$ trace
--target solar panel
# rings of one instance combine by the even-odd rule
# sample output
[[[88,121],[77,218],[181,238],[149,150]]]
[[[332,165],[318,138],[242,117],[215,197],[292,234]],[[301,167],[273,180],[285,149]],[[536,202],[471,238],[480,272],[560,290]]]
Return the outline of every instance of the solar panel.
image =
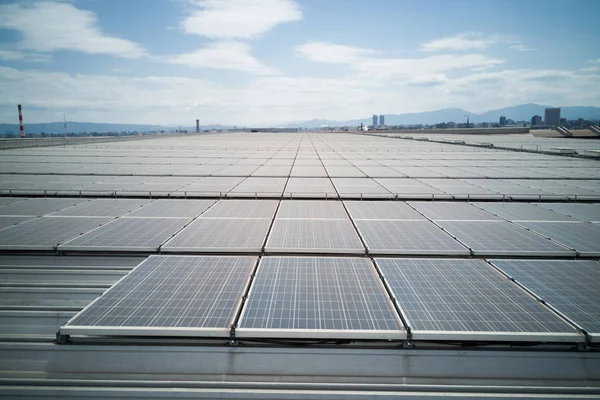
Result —
[[[12,216],[0,216],[0,229],[2,229],[13,226],[26,221],[33,219],[35,217],[27,216],[18,216],[16,217]]]
[[[161,247],[161,251],[170,253],[177,252],[260,252],[271,223],[271,219],[257,218],[198,218]]]
[[[198,216],[215,202],[214,200],[173,200],[159,199],[138,209],[127,215],[127,217],[150,217],[173,218],[194,218]]]
[[[345,210],[343,204],[339,201],[298,200],[285,200],[280,203],[277,218],[308,219],[348,219],[348,215]]]
[[[323,166],[304,166],[294,165],[291,171],[290,176],[299,177],[328,177],[327,172]]]
[[[266,257],[261,260],[240,319],[239,326],[236,332],[239,337],[306,338],[314,339],[319,338],[335,339],[342,338],[391,340],[407,338],[404,328],[389,299],[381,282],[369,260],[360,258],[273,257]]]
[[[70,217],[43,217],[30,220],[17,225],[0,230],[0,249],[11,250],[27,249],[28,250],[53,250],[60,243],[89,231],[111,220],[110,218],[92,218]]]
[[[310,178],[290,177],[287,184],[284,192],[286,195],[294,197],[299,196],[307,196],[324,198],[338,195],[329,178]]]
[[[16,202],[27,200],[26,198],[0,198],[0,206],[9,205],[9,204],[18,203]]]
[[[600,287],[598,283],[600,279],[600,265],[597,261],[553,260],[544,261],[536,260],[491,260],[492,264],[514,279],[552,307],[564,315],[583,329],[592,337],[592,341],[596,342],[600,341]]]
[[[355,167],[351,166],[326,166],[327,173],[329,177],[348,178],[365,177],[365,174],[359,169]]]
[[[291,169],[291,165],[263,165],[253,172],[252,177],[288,177],[290,173]]]
[[[438,221],[437,224],[441,226],[452,235],[470,248],[475,255],[486,256],[496,256],[500,255],[513,256],[537,256],[542,257],[563,256],[572,257],[576,254],[567,248],[524,229],[512,223],[501,221]]]
[[[452,220],[462,221],[477,220],[487,221],[500,220],[500,218],[492,214],[482,210],[468,203],[450,202],[409,202],[409,204],[430,219],[435,221]]]
[[[203,178],[189,185],[182,187],[177,191],[184,192],[218,193],[227,193],[245,179],[242,177],[211,177],[213,176]]]
[[[576,220],[565,215],[528,203],[497,203],[488,202],[484,203],[473,203],[477,206],[502,218],[514,221],[576,221]]]
[[[257,258],[252,257],[170,256],[151,256],[113,286],[100,297],[60,328],[60,334],[79,335],[144,336],[172,336],[227,337]]]
[[[430,221],[403,221],[397,220],[393,221],[381,220],[355,220],[356,225],[365,243],[370,254],[420,254],[459,255],[469,255],[470,251],[449,235]]]
[[[388,167],[382,166],[365,166],[361,165],[357,167],[366,175],[371,178],[397,178],[406,177],[403,174]]]
[[[245,177],[249,176],[259,168],[255,165],[231,165],[221,169],[213,173],[212,176],[224,176]]]
[[[325,254],[335,253],[350,254],[364,254],[365,250],[350,220],[334,219],[286,219],[276,218],[266,244],[265,251],[275,253],[302,253]]]
[[[266,218],[271,219],[273,216],[277,207],[278,201],[274,200],[221,200],[215,204],[202,215],[202,218]]]
[[[269,178],[249,177],[233,189],[229,194],[230,195],[234,194],[247,195],[272,195],[281,196],[288,178],[277,178],[273,177]]]
[[[519,224],[529,229],[577,251],[581,256],[596,257],[600,257],[600,225],[583,222],[519,222]]]
[[[539,206],[550,209],[557,212],[574,217],[584,221],[595,222],[600,222],[600,205],[596,204],[567,203],[566,203],[541,203],[543,204],[538,204]]]
[[[33,198],[25,201],[11,204],[0,207],[0,215],[15,216],[42,216],[88,201],[87,199],[55,198]]]
[[[123,190],[125,191],[132,192],[150,193],[148,192],[171,192],[176,191],[186,185],[181,183],[171,183],[149,182],[145,183],[135,186],[131,186]]]
[[[362,219],[370,219],[375,220],[379,219],[388,220],[425,220],[425,218],[405,203],[397,201],[392,202],[372,201],[344,201],[345,204],[353,220]]]
[[[52,214],[52,216],[74,216],[97,217],[119,217],[150,203],[151,203],[151,200],[139,199],[96,199]]]
[[[415,340],[441,340],[452,341],[456,340],[546,342],[580,342],[586,339],[574,328],[481,260],[419,259],[379,259],[375,261],[382,273],[402,312]]]
[[[64,251],[133,251],[156,252],[159,246],[167,240],[185,225],[190,220],[183,218],[124,218],[114,220],[100,228],[78,237],[59,246],[59,250]]]
[[[431,198],[432,195],[445,195],[445,193],[439,190],[414,179],[379,178],[375,180],[381,184],[391,192],[398,195],[400,197],[406,196],[413,197],[418,196],[421,198]]]
[[[391,194],[390,192],[376,181],[370,178],[332,178],[332,181],[337,190],[340,195],[361,194],[368,196],[368,195],[387,194],[387,195]]]

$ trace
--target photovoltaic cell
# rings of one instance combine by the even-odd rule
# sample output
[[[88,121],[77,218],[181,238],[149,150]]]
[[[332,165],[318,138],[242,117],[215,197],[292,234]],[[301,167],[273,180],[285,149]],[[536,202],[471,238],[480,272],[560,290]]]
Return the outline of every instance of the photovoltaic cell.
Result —
[[[540,234],[577,251],[581,256],[596,257],[600,256],[600,225],[584,222],[519,222],[519,224]]]
[[[575,323],[587,332],[595,342],[600,341],[600,287],[598,283],[600,279],[600,265],[597,261],[553,260],[490,260],[493,264],[525,287],[541,299]]]
[[[255,257],[167,256],[151,256],[113,286],[100,297],[60,328],[61,334],[80,335],[143,336],[168,336],[229,337],[229,327],[233,322],[256,261]]]
[[[350,220],[346,219],[283,219],[277,218],[274,223],[265,248],[266,252],[289,253],[304,253],[327,254],[333,253],[352,254],[364,254],[365,250]]]
[[[453,236],[472,249],[475,255],[490,256],[504,255],[509,256],[537,256],[544,257],[561,256],[574,257],[575,253],[563,246],[509,222],[499,221],[435,221]]]
[[[88,201],[87,199],[55,198],[34,198],[28,200],[7,205],[0,207],[0,215],[17,216],[43,216]]]
[[[215,202],[214,200],[173,200],[159,199],[147,205],[128,214],[127,217],[150,217],[173,218],[194,218],[198,216]]]
[[[452,220],[462,221],[477,220],[485,221],[486,220],[501,220],[500,218],[492,214],[482,210],[468,203],[452,202],[409,202],[409,204],[430,219],[435,221]]]
[[[283,200],[280,205],[277,216],[278,219],[284,218],[301,219],[348,219],[348,215],[346,212],[342,203],[338,201],[298,200]]]
[[[25,249],[30,250],[52,250],[60,243],[89,231],[111,220],[110,218],[92,218],[70,217],[43,217],[33,219],[5,229],[0,230],[0,249],[11,250]]]
[[[539,206],[550,209],[557,212],[577,218],[584,221],[595,222],[600,222],[600,204],[586,204],[564,203],[554,203],[548,204],[544,203],[542,204],[538,204]]]
[[[484,203],[476,203],[475,205],[502,218],[514,221],[578,221],[563,214],[562,214],[528,203],[497,203],[488,202]]]
[[[375,259],[402,312],[415,340],[448,340],[507,341],[580,342],[585,339],[576,329],[544,306],[481,260],[417,259]]]
[[[190,219],[152,218],[135,218],[119,218],[105,225],[100,228],[78,237],[59,246],[59,250],[64,251],[141,251],[156,252],[159,246],[167,240],[186,224]]]
[[[403,339],[407,337],[404,328],[389,299],[382,284],[369,260],[356,258],[274,257],[265,257],[261,261],[241,316],[237,333],[241,337],[308,338],[320,338]]]
[[[270,225],[271,219],[242,219],[198,218],[161,247],[161,251],[166,252],[260,252]]]
[[[54,216],[74,216],[97,217],[119,217],[148,204],[151,203],[151,200],[137,199],[97,199],[51,214]]]
[[[277,207],[278,201],[274,200],[220,200],[204,213],[202,214],[202,218],[266,218],[271,219],[273,216]]]
[[[419,254],[458,255],[469,255],[470,251],[441,229],[429,221],[407,221],[367,220],[355,220],[356,225],[367,246],[369,253],[374,254]]]
[[[0,229],[2,229],[13,226],[26,221],[33,219],[35,217],[27,216],[19,216],[15,217],[11,216],[0,216]]]
[[[404,202],[395,201],[391,202],[375,201],[344,201],[345,204],[353,220],[363,219],[372,220],[425,220],[425,218]]]

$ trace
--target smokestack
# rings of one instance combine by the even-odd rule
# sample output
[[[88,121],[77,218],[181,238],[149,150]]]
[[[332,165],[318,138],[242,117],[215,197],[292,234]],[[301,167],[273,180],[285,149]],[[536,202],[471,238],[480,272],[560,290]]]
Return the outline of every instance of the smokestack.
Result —
[[[196,121],[196,133],[200,133],[199,120],[198,118]]]
[[[20,127],[20,138],[24,138],[25,136],[23,121],[22,112],[22,107],[20,103],[18,106],[19,121]]]

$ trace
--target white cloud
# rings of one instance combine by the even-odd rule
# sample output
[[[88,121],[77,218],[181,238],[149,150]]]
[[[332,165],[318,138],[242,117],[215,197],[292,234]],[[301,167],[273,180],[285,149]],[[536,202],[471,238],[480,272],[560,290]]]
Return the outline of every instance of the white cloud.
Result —
[[[356,72],[343,77],[319,78],[275,76],[259,76],[247,84],[230,88],[200,79],[166,76],[150,76],[135,78],[120,76],[55,73],[0,67],[0,121],[11,122],[15,119],[14,104],[22,103],[26,110],[26,121],[32,122],[60,121],[64,111],[70,120],[97,122],[141,123],[171,125],[193,125],[196,118],[200,118],[202,124],[223,123],[242,125],[281,125],[291,121],[325,118],[342,120],[364,118],[374,113],[398,113],[417,112],[450,107],[458,107],[477,112],[528,102],[547,104],[600,106],[600,92],[588,89],[600,86],[600,75],[563,70],[512,70],[476,72],[457,78],[452,73],[436,72],[408,74],[408,66],[401,77],[390,75],[386,79]]]
[[[94,13],[79,9],[69,3],[48,2],[8,4],[0,5],[0,28],[16,30],[22,34],[22,39],[18,44],[18,48],[43,52],[50,52],[62,50],[76,51],[92,54],[108,54],[126,58],[139,58],[145,55],[145,50],[139,45],[131,41],[107,35],[101,32],[97,25],[97,19]]]
[[[297,21],[303,18],[300,7],[292,0],[197,0],[192,2],[193,12],[183,20],[182,25],[185,33],[196,34],[211,38],[224,39],[252,39],[265,33],[281,23]]]
[[[536,49],[526,46],[528,45],[520,44],[516,44],[509,46],[509,48],[514,50],[522,52],[535,51]]]
[[[596,66],[593,66],[589,67],[580,69],[581,72],[595,72],[600,70],[600,67]]]
[[[352,65],[352,68],[359,72],[364,76],[368,76],[378,79],[405,78],[410,78],[417,80],[422,76],[430,74],[438,74],[451,71],[460,70],[479,67],[479,68],[490,67],[502,64],[503,60],[489,57],[479,54],[467,54],[465,55],[439,55],[422,58],[408,59],[380,58],[367,59]]]
[[[47,54],[34,53],[30,53],[14,50],[0,49],[0,59],[7,61],[17,61],[40,62],[48,62],[51,60],[51,56]]]
[[[250,54],[250,46],[244,43],[232,41],[225,41],[212,43],[205,47],[194,52],[178,55],[172,58],[169,62],[186,65],[193,68],[203,68],[226,69],[239,71],[256,74],[273,74],[277,72],[269,67],[264,65]]]
[[[592,59],[585,61],[588,63],[600,63],[600,58],[598,59]]]
[[[296,52],[301,56],[313,61],[327,63],[347,63],[359,60],[361,58],[375,54],[376,52],[370,49],[366,49],[357,47],[336,44],[332,44],[325,42],[308,42],[295,48]]]
[[[383,81],[395,78],[402,78],[414,83],[419,83],[445,80],[444,72],[465,69],[483,69],[492,67],[503,63],[503,60],[494,58],[479,54],[464,54],[436,55],[419,58],[395,58],[375,57],[379,52],[369,49],[319,42],[310,42],[296,47],[297,54],[312,61],[327,63],[347,63],[357,77],[379,81]]]
[[[427,42],[422,45],[420,50],[426,52],[453,51],[480,50],[484,50],[493,45],[500,44],[509,45],[509,48],[518,51],[532,51],[533,49],[525,45],[517,38],[511,35],[496,34],[490,35],[485,35],[481,33],[468,32],[466,33],[460,33],[453,36],[444,37]]]

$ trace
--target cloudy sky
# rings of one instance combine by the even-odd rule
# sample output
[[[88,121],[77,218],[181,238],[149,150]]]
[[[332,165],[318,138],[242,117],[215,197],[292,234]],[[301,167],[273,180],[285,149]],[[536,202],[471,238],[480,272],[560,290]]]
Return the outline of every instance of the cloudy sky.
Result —
[[[26,122],[62,121],[63,112],[72,121],[191,125],[197,117],[205,124],[274,125],[317,118],[354,119],[376,114],[395,114],[458,107],[477,112],[530,102],[560,106],[579,105],[600,106],[600,0],[171,0],[110,0],[22,1],[0,0],[0,122],[17,123],[16,104],[23,103]]]

